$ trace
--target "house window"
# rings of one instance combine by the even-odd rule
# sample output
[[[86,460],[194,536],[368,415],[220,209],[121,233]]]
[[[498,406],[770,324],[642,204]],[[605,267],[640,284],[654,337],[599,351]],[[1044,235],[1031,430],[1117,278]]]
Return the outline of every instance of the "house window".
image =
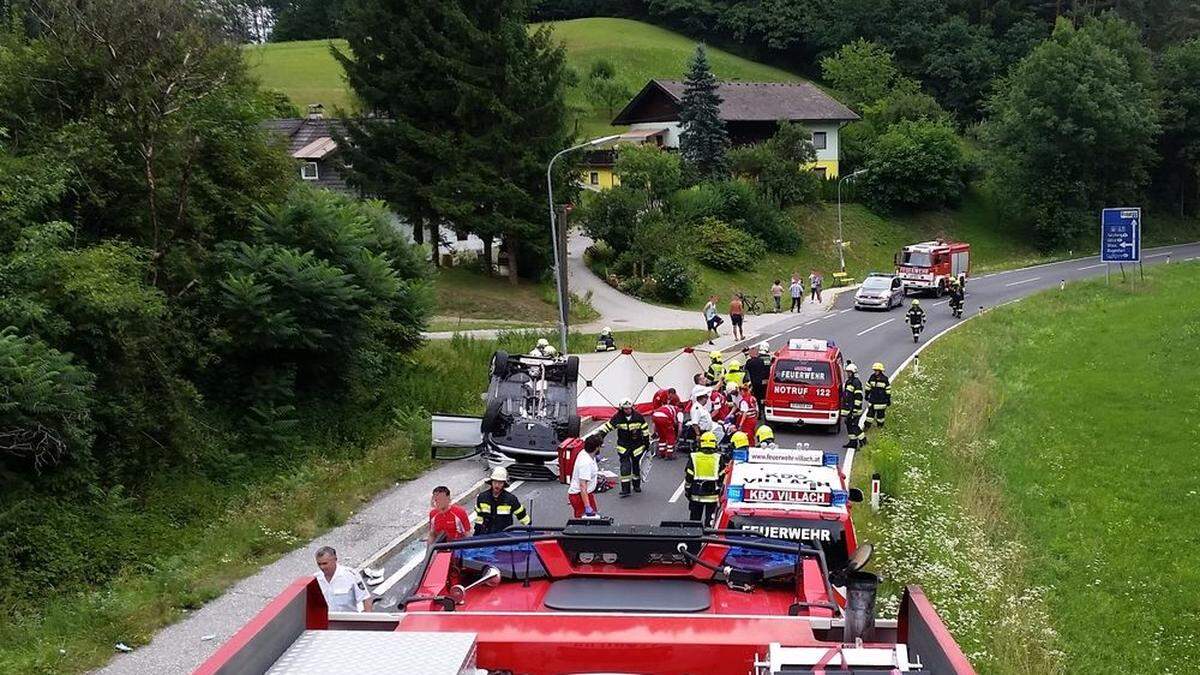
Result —
[[[301,168],[301,176],[303,180],[312,180],[314,181],[319,179],[319,173],[318,164],[315,162],[305,162]]]
[[[589,181],[591,185],[599,185],[599,173],[594,171],[589,173]]]
[[[824,180],[827,176],[827,171],[826,167],[816,167],[811,170],[820,178]]]
[[[827,132],[813,132],[812,137],[812,142],[815,150],[823,150],[827,148]]]

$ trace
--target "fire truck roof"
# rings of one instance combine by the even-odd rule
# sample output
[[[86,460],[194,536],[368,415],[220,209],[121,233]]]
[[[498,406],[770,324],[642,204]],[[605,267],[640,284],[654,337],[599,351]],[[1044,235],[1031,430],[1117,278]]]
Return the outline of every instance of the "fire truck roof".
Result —
[[[820,360],[835,360],[839,351],[837,344],[830,340],[811,338],[794,338],[789,340],[788,344],[778,352],[776,356],[785,356],[794,358]]]

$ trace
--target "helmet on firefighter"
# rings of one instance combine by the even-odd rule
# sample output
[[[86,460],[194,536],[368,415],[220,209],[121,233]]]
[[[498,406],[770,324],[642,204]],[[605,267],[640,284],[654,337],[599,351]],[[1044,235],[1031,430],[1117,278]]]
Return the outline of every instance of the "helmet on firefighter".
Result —
[[[770,351],[770,347],[769,342],[765,341],[758,344],[759,351],[763,353],[767,353]]]
[[[552,346],[547,345],[544,349],[545,354],[549,356],[554,356],[557,354],[557,350]]]
[[[919,307],[920,305],[920,300],[918,299],[913,299],[911,303],[913,307]]]
[[[703,449],[715,449],[717,446],[717,437],[713,432],[709,431],[701,435],[699,443],[699,447]]]
[[[852,362],[846,365],[845,368],[846,371],[852,373],[857,373],[858,369],[857,365]]]
[[[611,327],[606,326],[601,330],[601,335],[606,336],[607,336],[611,335],[612,331]]]
[[[497,481],[508,483],[508,471],[503,467],[496,467],[489,476],[489,481],[495,482]]]
[[[549,341],[545,338],[540,338],[537,340],[536,347],[544,349],[550,346]]]
[[[761,425],[756,431],[755,436],[759,444],[761,444],[775,440],[773,431],[768,425]]]
[[[717,363],[722,362],[723,358],[723,355],[721,351],[713,350],[715,351],[710,352],[710,357],[711,361]]]
[[[748,435],[741,431],[733,433],[731,437],[732,444],[735,449],[745,448],[749,447],[750,443]]]
[[[633,401],[629,397],[625,397],[620,400],[619,405],[620,408],[633,408]]]
[[[882,372],[885,368],[883,363],[881,362],[875,362],[872,367],[873,370]]]
[[[727,366],[727,372],[731,373],[742,372],[742,364],[737,360],[732,360]]]

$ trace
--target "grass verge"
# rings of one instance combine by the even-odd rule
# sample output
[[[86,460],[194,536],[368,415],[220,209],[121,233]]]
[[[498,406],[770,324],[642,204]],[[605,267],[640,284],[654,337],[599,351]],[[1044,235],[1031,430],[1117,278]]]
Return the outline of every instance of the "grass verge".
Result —
[[[1019,673],[1088,672],[1181,672],[1200,660],[1195,626],[1200,624],[1200,553],[1195,533],[1200,494],[1193,481],[1199,470],[1200,381],[1190,375],[1200,351],[1199,265],[1184,264],[1149,269],[1145,283],[1105,286],[1103,281],[1082,283],[1034,297],[971,321],[923,353],[919,374],[906,374],[895,388],[896,404],[886,432],[875,438],[856,461],[854,481],[861,485],[878,470],[886,497],[881,513],[855,512],[861,539],[879,542],[879,567],[889,580],[886,604],[894,602],[899,583],[922,583],[980,672]]]
[[[430,331],[481,328],[516,328],[555,324],[557,320],[556,296],[553,282],[536,283],[523,280],[513,286],[506,278],[486,276],[473,270],[462,268],[440,268],[434,281],[438,310]],[[599,316],[590,303],[590,296],[582,298],[572,295],[570,313],[572,321],[584,322],[596,320]],[[460,325],[464,323],[489,325]]]

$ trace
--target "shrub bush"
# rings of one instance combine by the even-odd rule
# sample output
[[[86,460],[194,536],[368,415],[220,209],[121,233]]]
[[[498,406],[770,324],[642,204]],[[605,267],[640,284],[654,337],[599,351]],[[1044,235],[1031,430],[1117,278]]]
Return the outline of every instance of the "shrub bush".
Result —
[[[795,253],[802,243],[799,231],[776,205],[757,191],[754,186],[744,181],[729,181],[704,183],[675,194],[671,201],[671,211],[675,220],[684,223],[700,222],[706,218],[714,218],[754,237],[773,251],[788,254]]]
[[[718,270],[729,271],[752,269],[757,261],[765,254],[765,248],[760,241],[718,219],[709,217],[704,219],[695,226],[696,257],[701,263]]]
[[[956,203],[961,199],[968,168],[958,136],[949,124],[925,121],[898,123],[879,138],[867,154],[866,167],[869,172],[862,177],[864,197],[874,206],[884,210],[934,208]]]
[[[687,301],[693,293],[696,285],[696,271],[686,259],[676,256],[671,256],[658,259],[654,266],[654,278],[656,282],[656,292],[655,297],[665,302],[674,303],[682,303]]]

